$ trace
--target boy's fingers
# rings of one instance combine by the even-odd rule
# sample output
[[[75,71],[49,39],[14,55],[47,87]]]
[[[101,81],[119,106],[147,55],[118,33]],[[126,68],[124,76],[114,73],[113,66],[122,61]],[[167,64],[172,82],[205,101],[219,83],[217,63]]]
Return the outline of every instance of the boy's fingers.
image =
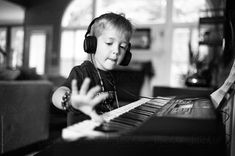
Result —
[[[88,91],[87,96],[90,98],[92,98],[96,96],[96,95],[100,90],[101,89],[100,86],[96,86],[92,88]]]
[[[83,95],[87,93],[89,87],[90,81],[90,79],[89,78],[85,78],[81,86],[80,90],[80,94],[81,94]]]
[[[71,83],[72,87],[72,93],[78,94],[77,83],[77,82],[74,78],[72,81],[72,85]]]
[[[90,115],[91,119],[96,122],[101,123],[105,122],[104,121],[104,119],[95,112],[92,112]]]
[[[95,97],[92,101],[92,105],[94,106],[98,104],[107,98],[108,98],[108,93],[103,93]]]

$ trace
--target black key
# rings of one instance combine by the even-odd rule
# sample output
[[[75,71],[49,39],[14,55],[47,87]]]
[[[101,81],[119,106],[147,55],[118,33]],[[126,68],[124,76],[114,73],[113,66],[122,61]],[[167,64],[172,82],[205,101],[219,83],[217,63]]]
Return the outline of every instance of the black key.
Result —
[[[124,120],[117,118],[114,119],[110,121],[126,124],[132,126],[137,126],[137,123],[132,122],[127,120]]]
[[[131,129],[135,126],[129,125],[124,123],[118,122],[111,120],[112,121],[108,122],[108,125],[111,126],[116,126],[120,128],[121,129]]]
[[[157,112],[151,108],[142,106],[137,107],[134,109],[136,109],[149,112],[153,113]]]
[[[123,117],[137,120],[142,122],[146,120],[148,117],[148,116],[140,114],[139,114],[132,112],[128,112],[124,114],[119,117]]]
[[[146,106],[152,107],[158,109],[162,108],[161,107],[161,106],[150,103],[148,103],[148,102],[143,105]]]
[[[132,125],[137,126],[141,124],[143,122],[141,122],[137,120],[123,117],[119,116],[119,117],[113,120],[118,121],[124,121],[124,122],[129,124]]]
[[[149,116],[153,115],[155,113],[148,112],[141,110],[137,109],[133,109],[129,112],[134,112],[135,113],[144,115]]]

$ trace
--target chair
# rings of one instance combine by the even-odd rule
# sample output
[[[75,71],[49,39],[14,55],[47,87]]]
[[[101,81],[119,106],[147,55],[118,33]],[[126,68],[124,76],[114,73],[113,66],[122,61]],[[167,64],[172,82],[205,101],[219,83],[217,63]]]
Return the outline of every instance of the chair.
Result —
[[[52,85],[49,81],[43,80],[28,80],[26,81],[0,81],[0,135],[1,133],[0,140],[0,152],[1,154],[22,148],[35,143],[48,139],[49,135],[49,111],[50,99],[52,89]]]

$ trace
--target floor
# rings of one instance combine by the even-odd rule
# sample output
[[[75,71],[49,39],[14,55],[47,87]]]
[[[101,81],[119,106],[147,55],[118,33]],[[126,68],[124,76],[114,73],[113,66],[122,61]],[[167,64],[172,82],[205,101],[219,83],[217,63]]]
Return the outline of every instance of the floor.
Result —
[[[33,156],[48,146],[54,143],[58,137],[59,138],[61,135],[61,130],[56,130],[58,131],[53,131],[50,135],[48,140],[42,141],[25,147],[20,149],[18,149],[14,151],[8,152],[2,155],[5,156]]]

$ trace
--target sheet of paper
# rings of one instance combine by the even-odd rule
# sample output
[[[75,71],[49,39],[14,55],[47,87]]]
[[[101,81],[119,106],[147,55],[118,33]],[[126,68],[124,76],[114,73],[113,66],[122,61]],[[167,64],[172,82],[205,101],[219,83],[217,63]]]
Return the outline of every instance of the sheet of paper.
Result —
[[[233,64],[233,65],[230,71],[229,75],[225,81],[222,86],[212,93],[210,96],[215,107],[216,108],[217,108],[224,97],[232,85],[234,84],[235,80],[235,60]]]

